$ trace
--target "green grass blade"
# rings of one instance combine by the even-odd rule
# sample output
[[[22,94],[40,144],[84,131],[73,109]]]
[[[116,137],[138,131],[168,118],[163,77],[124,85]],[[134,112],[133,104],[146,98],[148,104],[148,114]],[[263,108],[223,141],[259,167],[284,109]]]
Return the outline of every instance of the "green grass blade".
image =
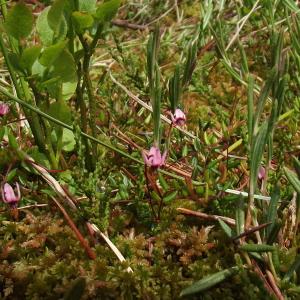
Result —
[[[250,158],[251,156],[250,167],[250,181],[253,185],[253,190],[255,190],[258,173],[259,168],[266,143],[267,138],[268,126],[267,122],[265,122],[259,129],[259,130],[256,137],[254,137],[254,145],[252,150],[251,148]]]
[[[244,222],[245,218],[244,203],[244,199],[241,195],[240,197],[237,204],[236,213],[236,219],[235,217],[236,223],[236,229],[237,235],[239,235],[244,232]]]
[[[273,191],[271,197],[267,212],[267,217],[266,222],[273,222],[265,230],[267,239],[269,238],[270,234],[275,226],[275,224],[277,220],[277,207],[280,197],[280,190],[278,186],[276,186]]]
[[[285,275],[283,279],[283,281],[287,282],[288,281],[289,281],[292,276],[294,272],[298,270],[300,266],[300,255],[298,255],[295,259],[294,263],[291,266]]]
[[[300,194],[300,180],[298,179],[296,174],[288,169],[289,168],[284,167],[284,173],[290,183],[298,194]]]
[[[249,146],[250,146],[252,142],[253,130],[253,113],[254,107],[253,109],[254,103],[254,80],[253,76],[250,75],[248,78],[248,88],[247,103],[248,119],[247,117],[248,132]]]

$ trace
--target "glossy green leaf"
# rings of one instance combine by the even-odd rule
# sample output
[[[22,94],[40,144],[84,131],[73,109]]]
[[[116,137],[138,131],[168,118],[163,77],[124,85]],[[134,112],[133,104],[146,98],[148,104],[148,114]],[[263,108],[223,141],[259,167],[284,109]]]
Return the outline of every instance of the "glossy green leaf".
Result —
[[[57,43],[44,49],[39,60],[39,62],[43,65],[48,67],[52,65],[54,62],[59,56],[63,51],[68,41],[64,41]]]
[[[82,33],[84,30],[93,26],[94,21],[93,16],[87,13],[77,11],[72,13],[72,16],[76,30],[78,33]]]
[[[34,21],[33,15],[31,11],[24,3],[25,2],[19,2],[9,10],[5,22],[5,27],[8,33],[12,36],[17,39],[25,38],[31,33]]]
[[[37,59],[41,51],[41,47],[39,46],[32,46],[34,47],[25,48],[25,49],[22,54],[20,60],[20,64],[24,69],[31,70],[32,66]]]
[[[216,273],[212,275],[207,276],[191,285],[191,286],[185,289],[181,292],[180,297],[191,295],[200,292],[204,291],[224,281],[238,272],[238,267],[233,267]]]
[[[96,18],[101,22],[107,22],[111,21],[116,14],[121,3],[121,1],[119,0],[110,0],[105,2],[104,2],[99,5],[96,11],[95,18]]]

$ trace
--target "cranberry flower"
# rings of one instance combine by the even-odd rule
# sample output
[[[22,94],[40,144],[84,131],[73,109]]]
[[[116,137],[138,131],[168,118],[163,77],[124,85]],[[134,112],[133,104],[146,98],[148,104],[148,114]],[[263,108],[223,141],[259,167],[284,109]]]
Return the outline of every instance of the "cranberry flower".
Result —
[[[259,180],[264,180],[266,175],[266,171],[264,167],[260,166],[259,168],[258,177]]]
[[[2,186],[2,201],[8,204],[13,208],[16,207],[17,204],[21,198],[20,188],[18,184],[19,183],[16,183],[16,187],[17,195],[16,195],[14,190],[12,186],[10,184],[6,183]]]
[[[8,105],[4,103],[0,103],[0,117],[4,116],[5,115],[9,112],[9,107]]]
[[[154,146],[152,146],[148,154],[144,151],[142,151],[142,154],[145,164],[149,166],[154,168],[158,168],[164,165],[165,164],[166,156],[166,151],[161,155],[160,149],[158,147]]]
[[[181,126],[183,126],[185,124],[186,120],[186,116],[185,113],[180,109],[178,108],[176,109],[174,114],[171,113],[171,119],[174,125]]]

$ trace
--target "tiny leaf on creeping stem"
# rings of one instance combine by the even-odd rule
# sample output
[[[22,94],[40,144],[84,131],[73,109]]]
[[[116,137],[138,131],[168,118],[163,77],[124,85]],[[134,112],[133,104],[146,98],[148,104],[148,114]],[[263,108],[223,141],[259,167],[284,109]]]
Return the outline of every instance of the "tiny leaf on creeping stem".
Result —
[[[180,297],[191,295],[200,292],[204,291],[224,281],[238,272],[238,268],[236,265],[235,267],[229,268],[211,275],[207,276],[200,280],[196,282],[190,286],[186,288],[180,293]]]
[[[223,220],[219,219],[218,220],[218,221],[221,227],[226,234],[229,238],[231,238],[236,234],[233,231]]]

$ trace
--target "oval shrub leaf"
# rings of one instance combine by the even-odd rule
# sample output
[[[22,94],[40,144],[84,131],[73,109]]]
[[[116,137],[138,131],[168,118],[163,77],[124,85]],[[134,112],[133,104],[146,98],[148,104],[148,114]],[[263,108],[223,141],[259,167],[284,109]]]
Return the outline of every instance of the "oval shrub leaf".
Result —
[[[10,9],[7,15],[5,23],[5,27],[8,33],[12,36],[17,39],[25,38],[31,33],[33,25],[34,20],[33,15],[30,9],[22,2],[20,2]]]
[[[41,64],[48,67],[51,66],[61,53],[65,47],[67,43],[67,41],[62,41],[46,48],[42,53],[40,58],[39,61]]]
[[[66,0],[55,0],[50,9],[47,17],[49,25],[52,30],[57,33],[59,28],[60,23],[63,21],[63,12]]]
[[[98,6],[95,17],[101,22],[107,22],[111,21],[116,14],[120,5],[121,1],[119,0],[111,0],[103,3]]]
[[[83,12],[82,12],[77,11],[72,13],[72,17],[74,21],[74,23],[76,30],[78,33],[82,33],[84,30],[93,26],[94,20],[92,16],[90,14]]]
[[[28,70],[31,70],[32,66],[37,59],[40,53],[41,49],[41,47],[39,46],[32,46],[34,47],[27,48],[24,50],[21,56],[20,63],[21,67]]]

